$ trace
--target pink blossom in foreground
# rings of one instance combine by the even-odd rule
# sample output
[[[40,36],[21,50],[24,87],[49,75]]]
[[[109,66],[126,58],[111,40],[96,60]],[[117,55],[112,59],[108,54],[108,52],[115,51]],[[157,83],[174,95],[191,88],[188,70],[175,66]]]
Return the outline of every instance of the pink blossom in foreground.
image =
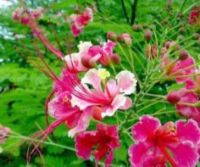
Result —
[[[172,167],[194,167],[198,162],[199,156],[197,144],[198,145],[200,141],[200,130],[197,124],[194,120],[188,120],[187,122],[180,120],[175,123],[171,122],[167,122],[166,124],[162,125],[158,119],[150,116],[145,115],[141,117],[139,122],[132,126],[132,134],[134,139],[136,143],[132,145],[129,149],[129,153],[131,165],[135,167],[149,167],[156,166],[167,167],[169,163]]]
[[[119,140],[118,131],[116,126],[110,126],[102,124],[98,124],[97,126],[97,130],[93,131],[87,131],[79,133],[76,137],[75,140],[76,146],[75,144],[76,150],[76,152],[78,156],[86,160],[89,160],[90,155],[93,155],[95,157],[96,165],[97,165],[100,160],[104,159],[105,167],[109,167],[111,165],[113,158],[113,153],[114,149],[119,147],[120,145]]]
[[[81,81],[81,85],[79,85],[74,89],[72,97],[72,102],[73,106],[77,106],[81,109],[85,109],[89,107],[99,107],[98,112],[102,118],[106,116],[112,116],[115,112],[115,111],[119,109],[122,110],[126,110],[132,106],[132,100],[126,95],[129,95],[135,92],[136,86],[136,80],[134,74],[128,71],[122,71],[117,75],[115,79],[106,80],[110,75],[106,70],[102,69],[98,70],[94,69],[90,69],[85,75],[82,79]]]
[[[71,26],[71,30],[74,37],[80,36],[78,35],[83,31],[84,27],[88,25],[90,21],[91,22],[93,18],[93,13],[92,9],[87,7],[83,12],[84,13],[79,14],[75,14],[71,15],[71,19],[72,21]]]
[[[1,125],[0,126],[0,144],[2,144],[6,141],[5,140],[8,136],[10,132],[10,129]]]

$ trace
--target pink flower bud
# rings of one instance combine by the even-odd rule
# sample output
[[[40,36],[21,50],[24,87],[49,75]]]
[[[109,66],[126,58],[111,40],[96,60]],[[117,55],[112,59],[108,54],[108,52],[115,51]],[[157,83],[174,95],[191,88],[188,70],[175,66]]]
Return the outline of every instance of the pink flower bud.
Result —
[[[152,37],[152,31],[148,29],[148,30],[145,31],[144,37],[148,42]]]
[[[116,41],[117,37],[117,34],[114,32],[107,32],[107,39],[114,41]]]
[[[188,55],[187,51],[183,50],[180,52],[179,58],[180,60],[184,60],[188,58],[189,54]]]
[[[143,27],[141,24],[134,24],[132,27],[134,31],[141,31]]]
[[[179,102],[180,100],[180,94],[176,92],[170,92],[167,96],[167,101],[173,104],[175,104]]]
[[[117,37],[117,39],[119,42],[123,42],[127,45],[129,46],[132,45],[132,40],[131,36],[127,33],[124,33],[120,35]]]
[[[147,57],[151,59],[152,58],[154,58],[158,56],[158,50],[157,45],[153,44],[154,45],[148,45],[146,49],[146,53]]]

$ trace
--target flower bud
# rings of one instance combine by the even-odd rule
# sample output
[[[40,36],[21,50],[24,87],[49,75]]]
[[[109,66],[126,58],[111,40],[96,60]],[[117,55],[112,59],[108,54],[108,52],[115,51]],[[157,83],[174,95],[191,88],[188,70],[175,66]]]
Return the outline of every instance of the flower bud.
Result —
[[[148,45],[146,49],[146,53],[147,57],[151,59],[152,58],[154,58],[158,56],[158,50],[157,45],[153,44],[154,45]]]
[[[143,27],[141,24],[134,24],[132,27],[134,31],[141,31]]]
[[[144,37],[148,42],[152,37],[152,31],[148,29],[148,30],[145,31]]]
[[[167,101],[173,104],[175,104],[179,102],[180,100],[180,95],[176,92],[170,92],[167,96]]]
[[[188,51],[182,50],[179,55],[179,59],[182,60],[184,60],[188,58],[189,54],[186,52]]]
[[[102,109],[99,107],[93,107],[92,110],[92,115],[94,119],[99,121],[102,120],[102,115],[101,117]]]
[[[107,36],[106,34],[107,38],[108,39],[109,39],[113,41],[116,41],[117,37],[117,34],[114,32],[107,32]]]
[[[127,33],[124,33],[120,35],[117,37],[117,40],[120,42],[124,42],[126,45],[131,46],[132,44],[132,40],[131,36]]]

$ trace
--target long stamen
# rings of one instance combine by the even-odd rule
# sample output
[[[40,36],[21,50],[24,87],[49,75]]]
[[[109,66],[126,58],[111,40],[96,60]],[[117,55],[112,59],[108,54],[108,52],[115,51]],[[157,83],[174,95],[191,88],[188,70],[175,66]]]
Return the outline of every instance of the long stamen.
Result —
[[[29,26],[34,34],[36,35],[39,40],[43,43],[46,48],[54,54],[60,59],[64,58],[63,57],[63,53],[59,50],[54,47],[48,40],[44,35],[42,32],[42,31],[37,24],[32,16],[32,15],[28,10],[27,13],[29,16],[30,17]]]

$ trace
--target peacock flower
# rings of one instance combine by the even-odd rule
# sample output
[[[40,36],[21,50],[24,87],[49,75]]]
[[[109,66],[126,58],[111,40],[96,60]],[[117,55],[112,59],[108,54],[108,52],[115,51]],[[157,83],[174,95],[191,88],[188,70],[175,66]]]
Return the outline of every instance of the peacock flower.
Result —
[[[91,8],[87,7],[83,12],[84,13],[79,14],[75,14],[71,15],[71,22],[72,20],[71,26],[71,30],[74,37],[80,36],[78,35],[83,31],[84,27],[88,25],[90,21],[91,22],[93,19],[93,12]]]
[[[166,124],[162,125],[158,119],[150,116],[145,115],[141,117],[139,122],[135,124],[132,128],[132,132],[133,138],[136,143],[132,145],[129,149],[129,153],[131,165],[139,167],[145,167],[156,166],[160,166],[165,167],[169,165],[176,167],[195,167],[198,162],[199,156],[197,144],[198,145],[200,141],[200,130],[197,123],[193,120],[184,121],[180,120],[175,123],[171,122],[167,122]]]
[[[77,156],[78,156],[86,160],[89,160],[91,154],[95,157],[96,165],[97,166],[99,161],[103,159],[104,159],[105,167],[109,167],[111,165],[113,158],[113,153],[114,149],[119,147],[120,146],[119,139],[118,130],[116,126],[110,126],[102,124],[98,124],[97,126],[97,130],[93,131],[87,131],[79,133],[76,137],[75,140],[76,146],[75,144],[76,150]]]
[[[108,79],[110,75],[109,72],[103,69],[95,70],[97,69],[90,69],[81,80],[81,84],[76,86],[73,91],[72,94],[72,98],[71,103],[72,101],[73,106],[77,106],[82,110],[83,110],[89,107],[98,107],[98,115],[102,118],[106,116],[112,116],[115,112],[115,111],[119,109],[122,110],[126,110],[132,106],[132,100],[126,95],[130,95],[134,93],[136,89],[136,84],[137,82],[135,78],[134,74],[128,71],[122,71],[117,75],[115,79]],[[95,111],[93,115],[96,115]]]

